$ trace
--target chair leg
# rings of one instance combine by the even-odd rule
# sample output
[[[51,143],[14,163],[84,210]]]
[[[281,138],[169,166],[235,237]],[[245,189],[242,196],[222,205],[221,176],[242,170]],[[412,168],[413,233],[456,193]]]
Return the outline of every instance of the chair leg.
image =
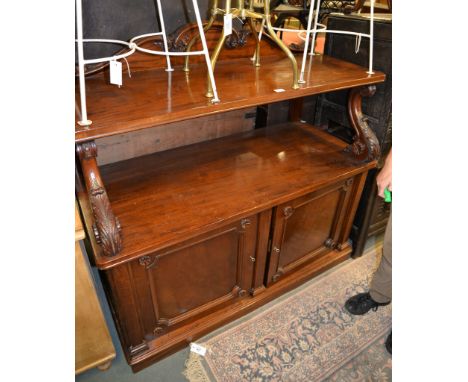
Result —
[[[307,29],[307,19],[304,15],[300,15],[299,18],[299,20],[302,26],[306,31]]]
[[[275,21],[273,25],[276,28],[284,28],[285,22],[288,16],[286,14],[282,13],[280,13],[278,17]],[[283,31],[280,31],[280,39],[282,40],[283,35]]]

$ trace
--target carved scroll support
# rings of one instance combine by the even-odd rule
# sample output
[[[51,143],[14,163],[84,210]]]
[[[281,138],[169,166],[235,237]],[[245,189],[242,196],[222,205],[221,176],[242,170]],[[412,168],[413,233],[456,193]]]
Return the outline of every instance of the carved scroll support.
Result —
[[[121,229],[119,221],[114,215],[96,162],[97,152],[97,148],[94,141],[90,141],[84,143],[78,144],[76,149],[80,160],[86,187],[95,222],[93,228],[96,241],[101,247],[105,256],[114,256],[121,252],[122,246]]]
[[[374,95],[376,90],[375,85],[367,85],[369,86],[360,87],[351,89],[348,101],[348,114],[350,119],[351,125],[356,132],[353,143],[346,148],[346,151],[352,152],[356,158],[356,159],[368,162],[377,159],[380,155],[380,146],[377,138],[374,133],[370,128],[367,122],[367,118],[362,114],[362,97],[368,97]]]

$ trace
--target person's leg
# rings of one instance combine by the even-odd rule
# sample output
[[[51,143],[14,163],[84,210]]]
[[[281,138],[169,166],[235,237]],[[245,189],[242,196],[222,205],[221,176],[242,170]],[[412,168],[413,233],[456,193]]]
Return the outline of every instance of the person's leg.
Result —
[[[370,288],[370,295],[373,300],[379,303],[385,303],[391,301],[392,297],[392,216],[391,213],[388,221],[384,238],[383,255],[379,266],[373,277]]]
[[[348,299],[345,304],[345,307],[347,311],[354,315],[362,315],[366,313],[371,309],[376,310],[380,306],[388,305],[391,301],[392,293],[392,264],[392,217],[390,216],[387,225],[384,240],[383,254],[378,268],[373,277],[370,287],[370,291],[368,292],[358,294]]]

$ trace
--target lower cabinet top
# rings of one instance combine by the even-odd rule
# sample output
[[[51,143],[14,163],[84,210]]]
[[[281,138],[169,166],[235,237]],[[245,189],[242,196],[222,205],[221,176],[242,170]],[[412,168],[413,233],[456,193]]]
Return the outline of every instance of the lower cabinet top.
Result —
[[[101,172],[114,213],[120,220],[124,245],[121,253],[113,257],[96,256],[96,265],[103,269],[147,254],[155,250],[166,248],[188,238],[207,232],[239,219],[268,209],[288,200],[365,171],[374,166],[374,162],[366,163],[357,162],[350,153],[344,151],[345,143],[310,125],[298,123],[289,123],[270,128],[257,130],[149,155],[103,166]]]

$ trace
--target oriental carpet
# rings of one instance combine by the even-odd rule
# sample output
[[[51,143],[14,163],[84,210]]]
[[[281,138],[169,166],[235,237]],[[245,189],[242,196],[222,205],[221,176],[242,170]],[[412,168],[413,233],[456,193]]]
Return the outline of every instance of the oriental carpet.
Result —
[[[391,357],[386,351],[384,342],[391,329],[391,304],[361,316],[353,316],[344,309],[344,302],[355,294],[366,291],[380,259],[381,248],[373,248],[359,259],[351,260],[316,278],[256,311],[195,342],[207,348],[205,358],[191,352],[186,364],[185,377],[191,382],[289,381],[294,382],[337,381],[391,381]]]

